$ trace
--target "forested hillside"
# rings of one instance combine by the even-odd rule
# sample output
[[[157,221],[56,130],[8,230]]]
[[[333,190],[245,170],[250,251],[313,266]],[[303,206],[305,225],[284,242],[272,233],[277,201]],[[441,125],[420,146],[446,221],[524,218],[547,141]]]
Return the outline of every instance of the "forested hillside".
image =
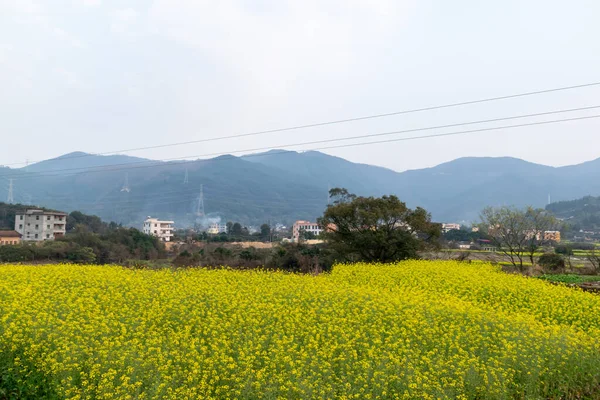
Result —
[[[550,204],[545,208],[559,218],[569,223],[573,230],[579,231],[577,230],[591,231],[600,230],[600,197],[587,196],[580,199],[569,201],[563,201]]]
[[[246,225],[259,226],[265,222],[290,224],[297,219],[313,220],[322,214],[327,204],[328,187],[343,187],[358,195],[375,196],[394,193],[410,207],[421,206],[432,212],[434,220],[441,222],[473,222],[484,207],[506,205],[544,207],[549,194],[557,201],[568,200],[589,195],[600,195],[600,159],[573,166],[557,168],[536,164],[513,158],[463,158],[429,168],[399,173],[385,168],[356,163],[315,151],[301,153],[279,150],[242,157],[223,156],[212,159],[181,162],[163,162],[125,156],[101,156],[82,153],[74,153],[21,168],[0,168],[0,178],[6,182],[0,186],[0,199],[7,198],[8,179],[13,179],[14,197],[16,201],[67,211],[77,210],[126,225],[140,227],[143,220],[149,215],[176,221],[178,228],[197,224],[198,198],[203,187],[205,222],[234,220]]]

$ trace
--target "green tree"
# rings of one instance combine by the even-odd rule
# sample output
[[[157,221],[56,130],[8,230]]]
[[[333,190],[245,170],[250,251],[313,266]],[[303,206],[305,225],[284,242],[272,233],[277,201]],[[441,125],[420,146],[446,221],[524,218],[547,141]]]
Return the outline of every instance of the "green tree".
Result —
[[[88,215],[84,214],[79,211],[72,211],[67,217],[66,225],[66,229],[68,232],[72,231],[78,227],[82,230],[84,226],[88,230],[95,233],[102,233],[106,232],[110,227],[98,217],[94,215]]]
[[[410,209],[394,195],[379,198],[369,197],[358,197],[344,189],[337,188],[330,191],[330,195],[334,200],[333,204],[329,205],[324,213],[323,217],[319,218],[319,224],[325,229],[322,235],[340,259],[351,260],[361,260],[369,262],[389,262],[411,258],[418,258],[418,251],[423,250],[429,245],[435,245],[441,234],[441,225],[431,222],[430,214],[422,208]]]
[[[94,263],[96,259],[96,256],[92,248],[86,247],[80,247],[78,246],[67,252],[66,257],[69,261],[77,263]]]
[[[262,240],[267,241],[270,239],[271,233],[271,229],[269,225],[267,224],[262,224],[260,228],[260,236]]]
[[[543,267],[545,272],[553,273],[564,272],[565,268],[565,261],[563,257],[559,254],[553,253],[545,253],[539,257],[538,264]]]
[[[238,237],[242,236],[243,232],[243,229],[240,223],[236,222],[235,222],[232,226],[230,234],[234,236]]]
[[[299,236],[301,240],[314,240],[318,238],[316,234],[311,231],[305,230],[301,230]]]

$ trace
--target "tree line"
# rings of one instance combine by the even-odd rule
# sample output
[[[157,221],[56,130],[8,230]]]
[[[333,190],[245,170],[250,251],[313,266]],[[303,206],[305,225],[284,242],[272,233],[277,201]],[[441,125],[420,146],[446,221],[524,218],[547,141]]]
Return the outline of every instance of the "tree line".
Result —
[[[124,227],[113,222],[109,223],[103,222],[99,217],[84,214],[78,211],[74,211],[68,215],[66,224],[67,234],[63,237],[41,243],[24,243],[12,246],[0,246],[0,262],[38,262],[61,261],[104,264],[111,263],[122,263],[130,259],[153,260],[164,258],[166,254],[164,245],[158,238],[145,234],[134,228]],[[21,211],[21,208],[11,208],[12,212]],[[10,229],[14,228],[14,213],[11,225]]]

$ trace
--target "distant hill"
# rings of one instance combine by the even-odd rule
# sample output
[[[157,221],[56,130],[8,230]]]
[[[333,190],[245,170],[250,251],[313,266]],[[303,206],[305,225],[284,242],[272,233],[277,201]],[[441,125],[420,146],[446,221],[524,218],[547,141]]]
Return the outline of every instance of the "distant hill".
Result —
[[[94,156],[90,154],[82,152],[72,152],[53,159],[43,161],[21,168],[23,172],[50,172],[68,169],[73,170],[89,168],[116,166],[132,164],[140,164],[146,162],[159,163],[156,161],[123,155]]]
[[[552,212],[554,215],[570,224],[574,230],[595,231],[600,231],[600,197],[587,196],[580,199],[553,203],[546,206],[547,210]]]
[[[76,210],[97,215],[104,219],[137,226],[148,215],[175,220],[179,227],[193,225],[196,221],[195,213],[201,185],[203,186],[205,211],[209,218],[240,221],[246,224],[257,225],[268,221],[289,224],[298,219],[314,219],[321,214],[327,203],[327,187],[344,187],[359,195],[396,194],[411,207],[422,206],[431,212],[435,220],[443,222],[470,222],[476,220],[481,209],[488,205],[545,206],[549,193],[554,201],[569,200],[589,195],[600,195],[600,159],[572,166],[557,168],[536,164],[513,158],[462,158],[433,167],[399,173],[389,169],[356,163],[315,151],[301,153],[277,150],[243,157],[225,156],[212,159],[186,162],[158,162],[124,155],[106,156],[74,153],[18,169],[0,168],[0,180],[14,179],[15,200],[68,211]],[[0,185],[0,199],[6,199],[7,184]],[[130,191],[121,191],[127,174]],[[186,168],[188,172],[188,184],[184,183]]]
[[[242,157],[242,159],[283,171],[288,174],[320,188],[322,192],[322,197],[326,199],[328,187],[343,187],[353,192],[374,195],[389,194],[388,188],[397,186],[399,173],[389,169],[365,164],[354,163],[341,158],[314,151],[310,151],[302,153],[291,151],[274,150],[266,153]]]

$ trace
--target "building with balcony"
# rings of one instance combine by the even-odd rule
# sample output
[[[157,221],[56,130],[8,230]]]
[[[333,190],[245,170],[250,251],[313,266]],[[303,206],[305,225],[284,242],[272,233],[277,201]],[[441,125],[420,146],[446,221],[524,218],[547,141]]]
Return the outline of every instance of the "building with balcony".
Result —
[[[26,211],[16,213],[15,218],[15,230],[20,234],[23,241],[38,241],[53,240],[66,234],[66,224],[67,214],[62,212],[47,211],[36,209],[27,209]]]
[[[292,241],[298,242],[300,239],[303,232],[309,232],[317,236],[321,235],[322,229],[318,224],[314,222],[304,221],[300,220],[295,222],[292,229]]]
[[[211,223],[209,227],[206,232],[209,234],[213,235],[217,235],[221,233],[227,233],[227,228],[226,224],[215,223]]]
[[[147,217],[147,218],[144,222],[143,229],[143,233],[158,237],[161,240],[165,242],[170,242],[173,235],[174,225],[174,221],[160,220],[156,218]]]

